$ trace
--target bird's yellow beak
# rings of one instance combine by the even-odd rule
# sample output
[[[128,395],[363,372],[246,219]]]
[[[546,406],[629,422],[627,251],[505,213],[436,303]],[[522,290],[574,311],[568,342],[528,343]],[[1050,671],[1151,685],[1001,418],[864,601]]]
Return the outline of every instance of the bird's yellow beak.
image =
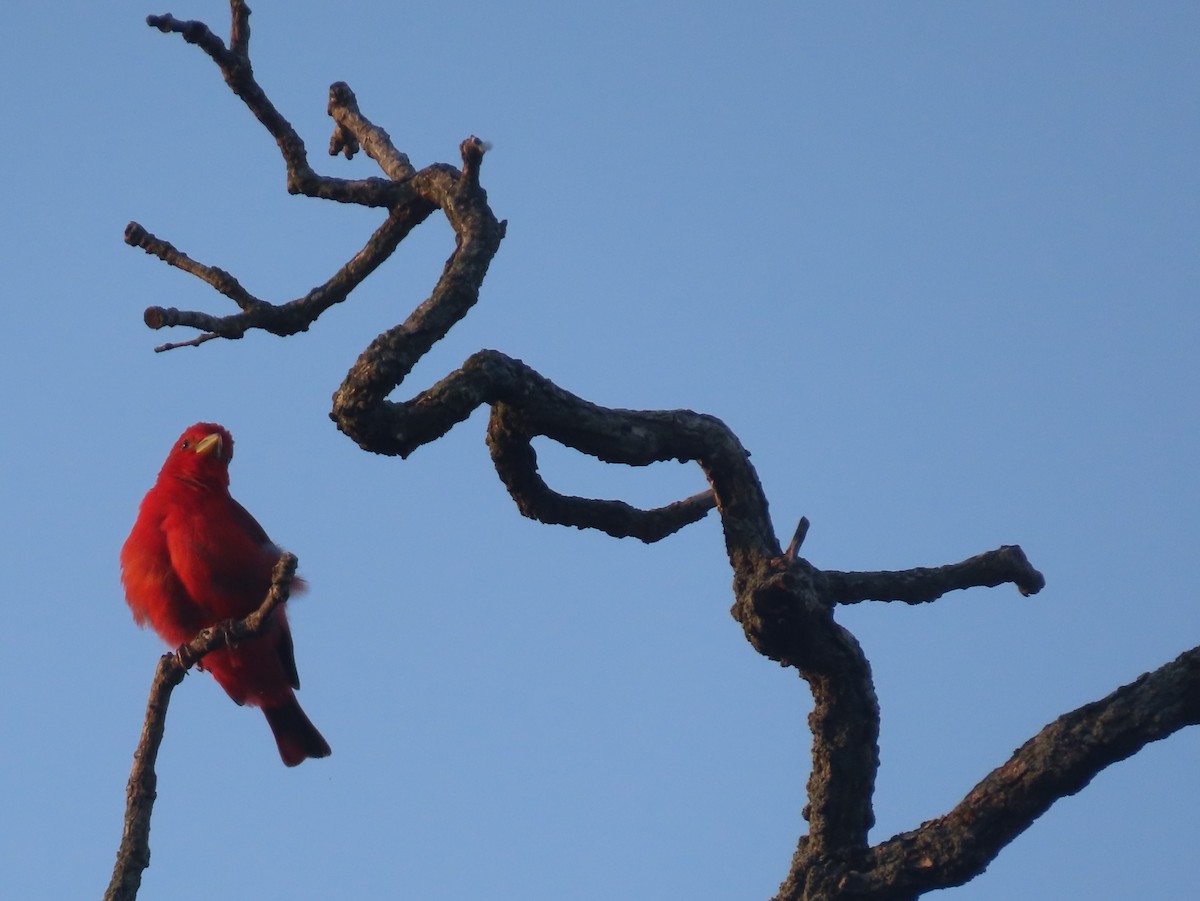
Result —
[[[206,436],[195,445],[195,453],[202,456],[211,453],[215,449],[220,457],[222,441],[220,433],[213,433]]]

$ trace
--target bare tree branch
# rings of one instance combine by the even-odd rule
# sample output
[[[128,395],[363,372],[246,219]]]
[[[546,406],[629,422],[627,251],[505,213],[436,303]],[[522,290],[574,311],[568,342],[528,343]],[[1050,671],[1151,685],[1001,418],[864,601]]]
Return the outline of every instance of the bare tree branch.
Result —
[[[472,136],[460,144],[461,169],[438,163],[417,171],[384,130],[367,119],[344,81],[331,85],[327,111],[335,123],[328,152],[352,157],[361,150],[376,162],[385,177],[353,180],[319,176],[309,166],[304,144],[256,83],[249,59],[249,10],[241,0],[232,0],[229,48],[202,23],[152,15],[147,23],[199,46],[216,63],[229,86],[275,139],[286,167],[288,192],[388,210],[386,219],[357,254],[324,283],[288,303],[272,304],[250,294],[225,270],[198,263],[132,222],[125,240],[213,286],[240,309],[226,316],[151,306],[144,315],[150,328],[188,327],[203,333],[159,350],[241,336],[253,328],[284,336],[308,329],[329,306],[340,302],[388,257],[411,230],[440,208],[456,234],[455,247],[431,293],[404,321],[371,340],[334,394],[330,416],[340,430],[369,452],[404,457],[439,438],[481,406],[491,407],[487,435],[494,466],[521,513],[542,522],[602,530],[611,535],[655,542],[718,509],[733,577],[733,615],[756,651],[797,671],[812,691],[812,764],[804,817],[808,822],[777,897],[782,901],[852,898],[906,899],[970,879],[1053,802],[1082,788],[1098,771],[1200,718],[1200,649],[1047,727],[944,817],[871,848],[866,838],[872,825],[880,715],[869,663],[854,636],[834,620],[837,605],[872,600],[928,603],[955,589],[1013,583],[1025,595],[1038,593],[1046,582],[1018,546],[1005,546],[947,566],[890,572],[822,571],[798,555],[809,526],[803,517],[785,553],[781,551],[761,484],[738,437],[718,418],[686,409],[645,411],[601,407],[563,389],[531,367],[496,350],[479,350],[435,384],[405,400],[391,399],[421,358],[477,303],[483,281],[504,237],[506,224],[494,216],[479,178],[487,144]],[[645,511],[620,501],[576,497],[556,492],[541,479],[532,440],[542,436],[607,463],[638,466],[669,460],[697,464],[710,488],[663,507]],[[126,831],[148,830],[154,752],[163,727],[148,714],[147,732],[158,729],[148,756],[150,777],[130,780],[130,804],[146,821],[128,817]],[[134,889],[149,856],[133,857]]]
[[[988,775],[948,814],[882,843],[871,851],[860,885],[864,897],[879,899],[910,898],[931,890],[963,884],[982,872],[1000,851],[1060,799],[1078,793],[1102,770],[1139,752],[1146,744],[1168,737],[1184,727],[1200,724],[1200,647],[1185,652],[1173,661],[1121,687],[1103,699],[1085,705],[1058,718],[1018,749],[1008,761]]]
[[[274,568],[271,587],[259,608],[241,621],[228,620],[201,631],[193,640],[160,658],[151,687],[144,723],[127,788],[127,801],[123,834],[111,880],[104,901],[134,901],[140,887],[142,873],[150,862],[149,833],[157,781],[154,767],[164,734],[167,710],[172,692],[189,670],[210,653],[260,634],[265,630],[274,611],[288,600],[297,565],[297,558],[292,553],[284,553]]]
[[[502,402],[493,403],[487,437],[496,470],[523,515],[545,523],[597,529],[615,537],[635,537],[647,543],[655,542],[704,517],[716,504],[714,493],[709,490],[655,510],[641,510],[620,501],[596,500],[562,495],[550,489],[538,474],[537,457],[520,411]]]
[[[1011,582],[1026,596],[1038,593],[1045,585],[1045,579],[1030,563],[1020,546],[1011,545],[977,555],[959,563],[932,568],[918,568],[895,572],[853,572],[823,571],[821,591],[834,603],[851,604],[867,600],[900,601],[912,605],[934,601],[949,591],[974,587],[992,587]]]
[[[149,233],[137,223],[130,223],[126,230],[126,243],[140,247],[172,265],[196,275],[233,299],[242,307],[242,312],[226,316],[154,306],[146,309],[143,319],[151,329],[180,326],[202,329],[208,333],[204,339],[217,338],[240,339],[248,330],[259,329],[281,336],[303,332],[326,310],[345,299],[372,272],[388,258],[411,229],[425,219],[433,209],[404,204],[392,213],[371,237],[363,248],[323,284],[299,298],[276,306],[249,295],[235,278],[223,270],[196,263],[168,243]],[[170,350],[183,344],[171,344],[158,347],[157,351]]]
[[[837,897],[829,893],[866,852],[868,831],[874,823],[872,800],[879,761],[879,708],[869,664],[854,636],[833,620],[833,605],[819,593],[819,572],[805,561],[779,555],[751,577],[735,581],[736,598],[732,611],[755,650],[782,664],[794,667],[811,688],[814,704],[808,723],[813,736],[807,804],[803,812],[810,829],[801,836],[779,898]]]
[[[231,25],[230,48],[235,57],[248,60],[250,33],[249,16],[251,11],[243,2],[231,7]]]
[[[179,34],[189,43],[197,45],[217,64],[228,85],[274,137],[287,164],[289,192],[302,193],[299,186],[308,182],[314,175],[308,163],[304,144],[290,124],[280,115],[255,80],[248,54],[250,29],[249,21],[250,9],[244,2],[232,0],[231,50],[203,22],[178,20],[170,14],[147,16],[147,24],[162,32]]]
[[[329,151],[331,156],[335,156],[340,152],[348,159],[352,158],[361,145],[371,159],[377,162],[388,178],[396,182],[403,182],[417,173],[406,154],[396,149],[386,131],[370,122],[360,111],[355,97],[346,82],[336,82],[331,87],[327,112],[336,124]]]
[[[376,339],[359,360],[335,396],[334,415],[339,427],[366,449],[379,453],[406,456],[422,445],[436,440],[480,405],[504,405],[490,425],[494,459],[521,509],[539,509],[539,497],[522,497],[522,479],[511,475],[513,435],[504,428],[520,420],[521,441],[540,434],[605,462],[637,466],[669,460],[698,462],[710,482],[725,530],[727,549],[736,572],[752,569],[755,561],[779,555],[761,486],[745,450],[724,423],[714,417],[686,410],[642,411],[603,408],[562,389],[520,361],[495,351],[477,351],[457,370],[408,402],[391,402],[383,399],[398,382],[395,372],[406,372],[418,357],[411,344],[425,344],[454,314],[436,302],[442,298],[436,293],[403,324]],[[695,501],[676,508],[677,513],[701,512]],[[583,526],[583,519],[568,518],[569,524]]]
[[[134,221],[126,227],[125,240],[127,244],[139,247],[170,265],[196,276],[236,303],[241,310],[249,312],[264,305],[263,301],[249,294],[235,277],[224,270],[196,262],[168,242],[157,238]],[[152,328],[162,328],[162,324],[146,322]]]

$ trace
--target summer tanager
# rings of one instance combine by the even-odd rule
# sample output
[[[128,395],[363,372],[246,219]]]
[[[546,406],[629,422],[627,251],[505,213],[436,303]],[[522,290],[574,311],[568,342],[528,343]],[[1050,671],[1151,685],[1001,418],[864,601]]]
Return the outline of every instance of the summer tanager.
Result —
[[[230,494],[228,467],[233,451],[233,437],[220,425],[200,422],[186,430],[172,448],[155,483],[142,502],[135,525],[121,552],[122,580],[129,605],[139,626],[149,623],[168,644],[180,647],[203,629],[230,618],[242,619],[260,606],[270,588],[273,569],[281,553],[260,525]],[[293,691],[299,687],[292,638],[283,607],[276,609],[265,633],[208,655],[200,662],[236,703],[260,706],[274,735],[282,761],[292,767],[310,757],[328,757],[330,747],[301,708]],[[291,591],[303,590],[303,581],[295,580]]]

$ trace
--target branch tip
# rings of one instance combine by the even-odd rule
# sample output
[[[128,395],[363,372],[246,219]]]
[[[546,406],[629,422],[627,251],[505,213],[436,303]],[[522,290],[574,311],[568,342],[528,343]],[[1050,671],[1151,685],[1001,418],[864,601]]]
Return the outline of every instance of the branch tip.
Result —
[[[338,81],[330,85],[326,114],[335,119],[335,126],[330,142],[328,152],[331,157],[341,153],[349,160],[360,150],[359,141],[352,131],[340,122],[337,117],[338,112],[342,110],[357,112],[357,102],[354,93],[346,82]]]
[[[462,142],[460,149],[463,162],[463,176],[471,183],[477,185],[479,180],[479,171],[484,154],[492,148],[492,144],[472,135]]]
[[[1013,545],[1002,548],[1014,558],[1014,583],[1023,596],[1030,596],[1038,593],[1045,587],[1046,581],[1042,573],[1033,567],[1020,545]]]
[[[354,93],[347,83],[342,81],[332,83],[329,90],[329,101],[327,107],[327,111],[330,116],[333,116],[335,106],[349,106],[357,104],[356,97]]]
[[[948,592],[975,587],[995,587],[1004,583],[1013,583],[1024,596],[1038,593],[1045,585],[1045,577],[1032,566],[1020,546],[1010,545],[980,554],[961,562],[937,567],[920,567],[903,571],[881,572],[840,572],[826,569],[820,573],[829,600],[837,605],[865,601],[898,601],[910,604],[927,603],[938,599]]]
[[[790,561],[794,561],[805,539],[810,526],[809,520],[804,516],[802,516],[797,526],[792,539],[785,553],[786,558]]]
[[[239,0],[235,0],[231,3],[232,21],[231,25],[230,46],[231,51],[244,59],[248,57],[250,33],[249,18],[251,11],[247,5]]]
[[[144,313],[144,322],[151,330],[157,330],[166,327],[169,314],[168,310],[158,306],[151,306],[146,309]]]
[[[1017,582],[1016,586],[1021,594],[1026,597],[1034,595],[1038,593],[1044,588],[1046,583],[1043,575],[1039,572],[1031,567],[1028,577]]]

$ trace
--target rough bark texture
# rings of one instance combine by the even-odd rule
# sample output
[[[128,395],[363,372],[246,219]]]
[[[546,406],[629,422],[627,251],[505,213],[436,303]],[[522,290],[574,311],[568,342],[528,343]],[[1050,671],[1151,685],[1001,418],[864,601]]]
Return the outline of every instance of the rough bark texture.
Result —
[[[332,421],[365,451],[402,457],[437,439],[483,404],[491,407],[487,436],[495,467],[522,514],[548,523],[600,530],[614,536],[655,542],[718,510],[733,576],[733,615],[756,651],[796,670],[812,691],[812,765],[804,816],[808,820],[777,899],[906,898],[968,881],[1055,801],[1079,790],[1103,768],[1200,719],[1200,648],[1046,727],[943,817],[871,847],[867,843],[878,758],[879,712],[870,666],[854,636],[835,621],[836,606],[869,600],[928,603],[952,590],[1011,582],[1024,594],[1038,593],[1045,581],[1017,546],[1001,547],[956,564],[894,572],[824,572],[798,555],[809,523],[803,519],[786,552],[781,551],[760,482],[739,439],[716,417],[688,410],[646,411],[604,408],[571,394],[525,364],[496,350],[480,350],[441,380],[407,400],[389,400],[419,360],[473,305],[506,229],[489,208],[479,175],[486,145],[472,136],[460,145],[461,169],[440,163],[418,170],[364,114],[345,83],[331,86],[328,111],[335,123],[328,152],[353,157],[360,149],[378,164],[384,176],[356,181],[317,175],[309,165],[304,143],[256,84],[249,56],[249,9],[234,0],[229,47],[201,23],[153,15],[148,24],[197,45],[215,61],[227,83],[275,139],[283,158],[290,193],[383,209],[384,221],[356,254],[326,281],[301,297],[276,304],[251,296],[230,273],[195,261],[132,222],[125,240],[210,284],[239,308],[227,316],[152,307],[144,315],[150,328],[189,327],[201,333],[162,350],[263,330],[282,336],[306,330],[386,259],[410,231],[439,209],[456,232],[455,247],[430,295],[401,322],[370,342],[333,395]],[[540,478],[531,440],[542,435],[603,462],[637,466],[667,460],[697,463],[711,488],[662,508],[645,511],[616,500],[583,498],[557,493]],[[137,790],[153,798],[152,774]]]

